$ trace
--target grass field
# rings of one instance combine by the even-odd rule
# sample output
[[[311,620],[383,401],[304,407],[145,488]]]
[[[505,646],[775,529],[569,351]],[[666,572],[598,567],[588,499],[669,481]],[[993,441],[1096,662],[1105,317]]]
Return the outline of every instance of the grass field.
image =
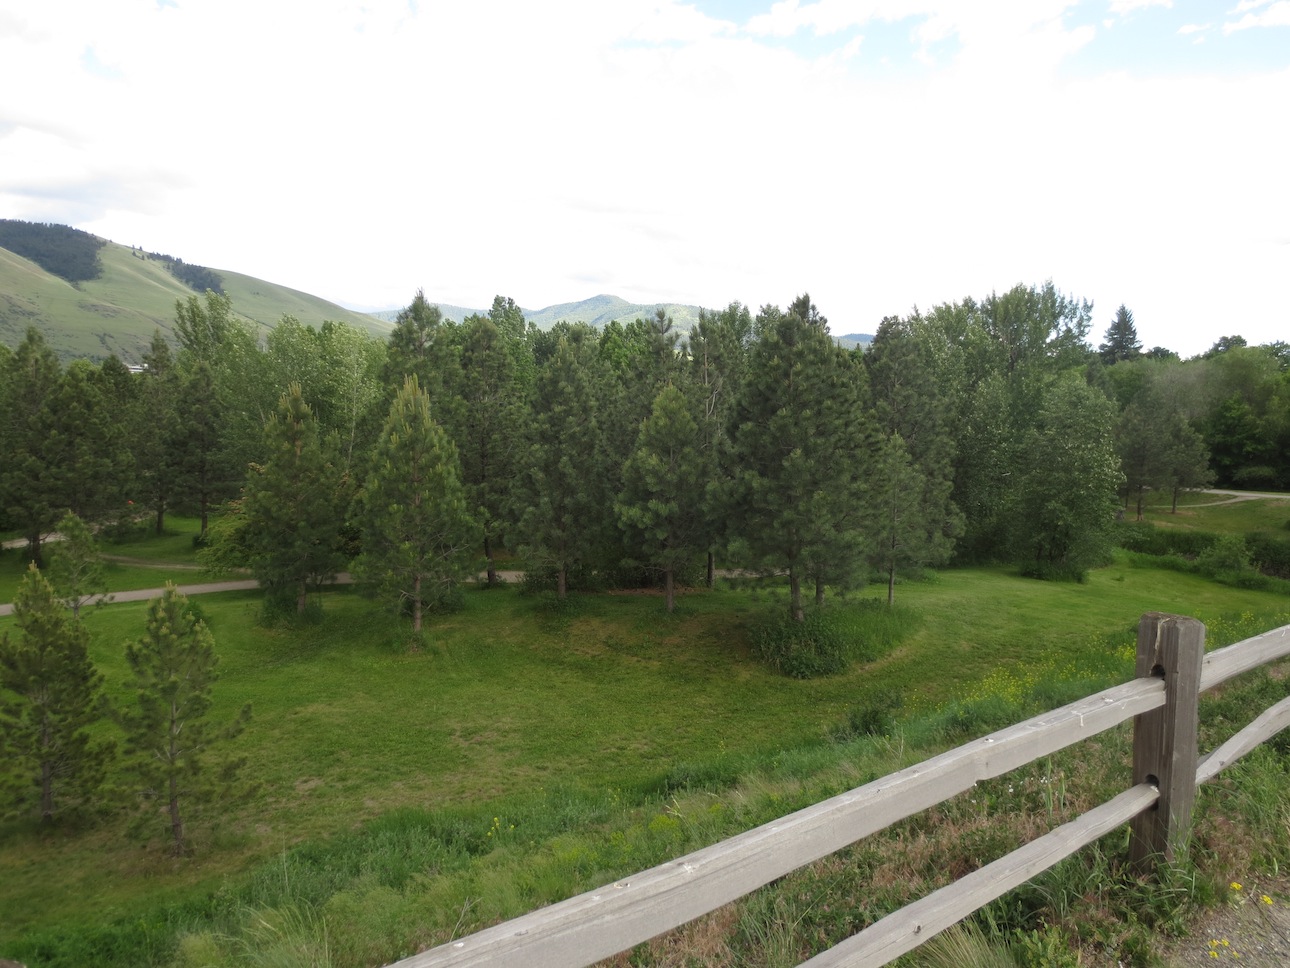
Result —
[[[0,829],[0,957],[15,950],[31,964],[76,964],[76,937],[107,951],[109,936],[127,947],[115,964],[185,964],[176,939],[187,933],[215,944],[205,933],[246,917],[235,905],[305,899],[297,912],[349,925],[352,950],[333,937],[331,964],[361,964],[397,956],[411,940],[451,926],[460,905],[465,924],[483,923],[659,860],[780,813],[868,770],[874,777],[925,755],[914,748],[838,747],[836,737],[853,709],[899,698],[908,721],[937,722],[942,710],[979,699],[1000,700],[1010,723],[1028,703],[1055,705],[1131,675],[1133,628],[1144,611],[1174,611],[1206,620],[1215,640],[1290,621],[1290,604],[1283,595],[1239,589],[1123,561],[1093,572],[1086,584],[1054,584],[1019,578],[1006,569],[954,569],[896,589],[902,639],[841,676],[801,682],[774,674],[750,655],[750,631],[767,609],[782,606],[775,590],[755,588],[689,592],[669,617],[656,596],[588,595],[565,607],[512,589],[468,591],[462,611],[434,620],[426,650],[408,652],[406,630],[352,589],[326,593],[323,621],[315,625],[262,625],[260,595],[240,592],[200,599],[215,635],[223,674],[213,715],[224,718],[249,700],[255,717],[238,744],[261,791],[183,861],[126,840],[117,821],[86,831],[40,832],[18,823]],[[146,605],[125,603],[92,610],[86,619],[110,698],[120,699],[126,677],[123,644],[142,632]],[[173,564],[191,562],[191,522],[172,518],[176,533],[108,551]],[[832,610],[855,637],[876,629],[884,588],[875,588]],[[118,587],[143,587],[173,570],[117,566]],[[11,552],[1,558],[0,583],[10,589],[19,574]],[[419,870],[457,878],[411,889]],[[371,843],[374,837],[399,844],[396,858]],[[380,902],[393,914],[350,911]],[[760,792],[713,796],[703,790],[746,789]],[[439,831],[416,861],[427,827]],[[978,708],[968,726],[993,726]]]
[[[1290,495],[1280,499],[1261,499],[1235,500],[1219,494],[1191,493],[1182,496],[1176,513],[1171,513],[1168,495],[1153,495],[1154,499],[1144,508],[1144,519],[1161,527],[1222,533],[1229,532],[1243,533],[1259,531],[1278,532],[1290,538]]]

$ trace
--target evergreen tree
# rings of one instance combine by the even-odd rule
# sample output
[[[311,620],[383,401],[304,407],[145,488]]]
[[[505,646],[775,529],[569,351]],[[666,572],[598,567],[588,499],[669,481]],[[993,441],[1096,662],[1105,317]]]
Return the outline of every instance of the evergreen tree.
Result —
[[[159,428],[173,461],[175,497],[196,507],[200,524],[199,533],[204,538],[208,531],[210,509],[229,494],[238,476],[223,446],[222,432],[226,424],[226,409],[219,398],[213,369],[206,362],[198,362],[183,370],[177,385],[175,421],[171,426]]]
[[[650,417],[643,422],[634,450],[623,469],[623,489],[615,505],[619,523],[628,537],[628,547],[637,550],[647,564],[663,572],[667,612],[674,611],[675,573],[705,548],[706,526],[703,504],[696,499],[711,476],[707,464],[711,454],[703,449],[699,426],[683,393],[674,386],[666,386],[654,400]]]
[[[461,358],[460,394],[462,399],[460,436],[457,443],[461,461],[461,476],[470,504],[480,515],[489,586],[498,584],[494,554],[507,525],[521,446],[525,408],[515,364],[515,352],[508,337],[488,317],[473,317],[465,323]]]
[[[415,375],[409,375],[393,404],[373,454],[372,466],[359,502],[363,552],[355,563],[355,574],[378,587],[381,594],[409,610],[415,635],[421,633],[423,608],[443,605],[451,599],[457,584],[471,572],[471,548],[478,539],[479,528],[467,509],[465,493],[460,481],[456,449],[442,428],[431,418],[429,397],[420,388]]]
[[[741,539],[753,567],[788,573],[791,618],[804,622],[801,587],[804,580],[814,580],[818,603],[826,583],[844,587],[858,581],[866,553],[863,514],[865,498],[863,474],[869,469],[871,422],[862,405],[863,370],[852,364],[827,333],[827,323],[804,295],[785,313],[766,306],[757,318],[758,334],[750,354],[747,379],[733,417],[731,433],[738,470],[730,501],[731,531]]]
[[[212,747],[237,737],[251,717],[248,703],[231,723],[219,727],[208,719],[218,663],[212,634],[181,593],[170,584],[162,596],[150,602],[145,635],[126,648],[125,656],[133,675],[134,703],[120,713],[130,774],[142,804],[136,828],[147,835],[157,826],[157,804],[164,804],[171,853],[178,856],[190,851],[190,826],[195,816],[210,808],[223,809],[250,791],[236,779],[244,760],[226,758],[212,763]]]
[[[706,522],[707,586],[712,587],[715,581],[715,548],[724,531],[727,500],[734,471],[729,428],[732,412],[741,392],[752,329],[752,317],[747,308],[736,302],[716,313],[700,309],[698,320],[688,336],[685,357],[688,367],[688,382],[702,398],[699,427],[709,478],[703,482],[702,501]]]
[[[136,478],[140,504],[152,510],[155,535],[164,534],[166,513],[179,492],[180,456],[183,452],[178,424],[179,396],[179,375],[170,347],[160,333],[156,330],[144,359],[145,371],[139,378],[139,390],[130,421],[130,438],[133,443]]]
[[[48,573],[49,579],[61,603],[72,610],[74,618],[78,620],[81,607],[96,598],[103,599],[107,586],[102,556],[91,530],[79,516],[70,511],[57,523],[57,530],[62,539],[52,551]]]
[[[531,443],[517,500],[522,510],[516,526],[518,549],[530,567],[554,571],[558,598],[565,599],[571,570],[607,562],[607,545],[615,531],[612,505],[620,470],[610,459],[602,425],[603,402],[609,380],[593,331],[583,324],[558,328],[552,354],[539,365],[533,395],[531,423]]]
[[[874,402],[876,422],[883,439],[875,474],[875,565],[888,576],[888,605],[893,604],[896,569],[943,563],[949,556],[962,526],[962,515],[952,500],[954,443],[949,433],[949,406],[944,387],[935,379],[931,346],[913,322],[890,317],[883,320],[864,358]]]
[[[104,778],[111,747],[90,741],[89,728],[103,716],[100,694],[102,678],[94,669],[88,655],[89,635],[82,625],[63,610],[51,586],[32,563],[19,586],[13,610],[19,635],[13,638],[6,632],[0,642],[0,736],[5,774],[18,781],[17,806],[24,810],[34,798],[40,818],[47,823],[70,807],[89,805]]]
[[[28,540],[28,559],[43,565],[42,542],[67,506],[58,504],[58,496],[44,482],[50,466],[48,433],[51,420],[50,403],[59,386],[61,374],[57,358],[37,329],[29,328],[24,339],[13,353],[5,358],[4,380],[0,385],[4,392],[3,407],[0,411],[0,450],[5,455],[0,464],[0,501],[12,524]]]
[[[1098,352],[1103,364],[1110,365],[1139,357],[1142,352],[1142,345],[1137,336],[1133,315],[1125,306],[1121,304],[1111,325],[1107,329],[1104,342],[1099,345]]]
[[[316,422],[296,383],[280,399],[279,412],[272,417],[264,429],[268,458],[264,464],[251,466],[242,504],[251,554],[250,565],[253,574],[272,597],[284,600],[293,593],[297,615],[305,612],[310,591],[316,591],[342,568],[346,562],[339,534],[343,523],[340,479],[318,436]]]

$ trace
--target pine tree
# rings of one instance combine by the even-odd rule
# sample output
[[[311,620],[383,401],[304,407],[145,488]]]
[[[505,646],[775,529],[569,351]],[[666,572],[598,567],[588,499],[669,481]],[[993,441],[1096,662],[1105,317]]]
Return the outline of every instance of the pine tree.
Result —
[[[89,729],[103,714],[100,693],[102,678],[94,669],[88,655],[88,633],[80,623],[64,611],[51,586],[32,563],[19,586],[14,606],[15,623],[20,634],[12,639],[7,632],[0,641],[0,736],[6,775],[19,781],[18,806],[29,804],[35,787],[38,814],[47,823],[70,807],[88,805],[105,777],[111,746],[90,741]]]
[[[5,455],[0,464],[0,503],[11,522],[27,540],[29,559],[43,566],[42,542],[66,507],[58,507],[57,498],[43,482],[49,465],[47,451],[50,402],[59,385],[61,373],[57,358],[37,329],[29,328],[24,339],[12,354],[5,357],[3,406],[0,410],[0,450]]]
[[[245,705],[235,719],[221,727],[209,721],[213,687],[218,678],[213,636],[182,594],[170,584],[161,597],[150,601],[145,635],[126,648],[125,656],[133,675],[134,702],[118,716],[126,738],[127,768],[140,798],[141,811],[135,828],[147,835],[157,828],[157,804],[164,804],[171,853],[178,856],[188,852],[192,819],[209,808],[223,808],[251,792],[237,780],[244,759],[215,759],[211,748],[238,736],[251,717],[250,705]]]
[[[648,565],[663,572],[667,612],[674,611],[675,572],[693,559],[705,547],[706,525],[703,504],[696,499],[711,475],[706,464],[711,454],[703,449],[699,428],[684,394],[674,386],[667,386],[655,397],[650,417],[643,421],[634,450],[623,468],[623,489],[615,505],[618,520],[628,539],[628,547],[636,550]]]
[[[1105,336],[1105,341],[1099,345],[1098,352],[1103,364],[1110,365],[1139,357],[1142,353],[1142,345],[1137,336],[1133,315],[1122,303],[1118,309],[1114,320],[1107,330]]]
[[[479,528],[467,508],[455,446],[441,427],[431,418],[429,398],[410,374],[392,404],[387,421],[373,453],[371,467],[359,503],[363,550],[354,567],[357,576],[376,585],[382,594],[410,611],[415,636],[422,631],[423,608],[448,603],[457,584],[471,573],[472,548],[478,540]]]
[[[963,519],[952,499],[954,446],[948,430],[949,408],[944,389],[935,378],[930,345],[911,321],[885,318],[864,357],[873,397],[876,421],[883,439],[874,480],[875,565],[888,577],[888,605],[893,602],[896,570],[942,563],[950,556]]]
[[[751,341],[752,318],[747,308],[736,301],[719,313],[700,309],[698,320],[688,336],[686,350],[689,380],[701,395],[700,431],[709,475],[703,486],[702,503],[705,513],[707,537],[707,586],[713,587],[715,580],[715,549],[725,530],[725,508],[734,471],[729,430],[730,419],[743,384],[748,346]]]
[[[462,399],[460,434],[457,444],[461,460],[461,476],[471,506],[480,512],[488,585],[498,584],[494,553],[507,525],[523,436],[524,402],[514,363],[514,348],[492,320],[486,317],[475,317],[466,321],[460,362],[461,368],[460,394]]]
[[[269,590],[270,596],[284,599],[294,591],[296,614],[304,614],[310,593],[332,579],[346,562],[339,534],[343,525],[341,482],[321,443],[311,409],[304,401],[299,384],[293,384],[280,400],[279,409],[264,428],[268,457],[264,464],[251,467],[241,507],[247,523],[251,554],[250,567],[257,580]]]
[[[738,470],[730,503],[731,532],[745,544],[752,566],[788,574],[791,618],[803,622],[802,581],[814,580],[818,603],[826,583],[845,587],[858,581],[866,552],[863,520],[864,478],[871,455],[871,421],[862,404],[863,371],[849,361],[828,334],[826,321],[804,295],[785,313],[768,306],[757,316],[758,334],[750,354],[747,378],[733,418],[731,433]]]
[[[61,603],[72,610],[74,619],[79,619],[80,608],[95,598],[103,602],[107,586],[103,560],[92,531],[80,517],[70,511],[57,523],[57,530],[61,538],[52,552],[48,573],[49,579]]]
[[[582,325],[564,327],[556,337],[552,355],[540,363],[534,389],[530,447],[523,481],[517,499],[523,508],[516,528],[519,552],[532,566],[555,572],[557,597],[565,599],[571,570],[605,561],[608,541],[617,534],[611,501],[617,490],[620,467],[611,461],[600,418],[609,378],[592,330]]]

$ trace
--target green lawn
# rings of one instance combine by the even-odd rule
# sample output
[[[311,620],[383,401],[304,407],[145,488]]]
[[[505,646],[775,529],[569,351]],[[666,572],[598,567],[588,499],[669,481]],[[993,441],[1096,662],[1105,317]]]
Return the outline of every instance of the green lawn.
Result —
[[[1168,494],[1154,495],[1144,510],[1144,519],[1161,527],[1212,532],[1235,532],[1278,531],[1290,538],[1290,495],[1280,499],[1264,498],[1235,501],[1225,495],[1192,493],[1181,498],[1177,513],[1171,513]],[[1125,517],[1132,519],[1132,511]]]
[[[678,614],[668,618],[656,596],[628,595],[583,596],[568,610],[512,590],[467,592],[464,610],[433,622],[430,648],[409,654],[402,629],[354,591],[328,592],[321,625],[263,628],[257,593],[224,594],[200,600],[217,639],[223,676],[214,715],[223,717],[250,700],[256,716],[238,745],[250,758],[249,776],[262,785],[257,801],[235,815],[216,847],[206,843],[196,859],[177,863],[125,841],[114,823],[81,835],[37,836],[10,826],[0,845],[0,944],[40,924],[108,917],[209,889],[294,843],[326,838],[394,810],[513,801],[557,788],[582,793],[660,789],[666,777],[723,763],[752,762],[820,741],[867,697],[902,694],[907,708],[929,708],[968,693],[1002,669],[1021,677],[1038,668],[1130,673],[1131,630],[1145,610],[1176,611],[1212,621],[1236,614],[1286,611],[1280,596],[1236,590],[1177,573],[1118,565],[1095,572],[1084,585],[1024,580],[1003,569],[956,570],[898,588],[897,605],[912,614],[908,638],[891,653],[834,678],[802,682],[775,675],[749,656],[748,623],[772,604],[748,591],[695,592],[682,598]],[[93,653],[115,700],[127,677],[122,645],[142,631],[146,605],[126,603],[91,611],[86,620],[94,638]],[[875,588],[843,607],[858,615],[886,590]]]

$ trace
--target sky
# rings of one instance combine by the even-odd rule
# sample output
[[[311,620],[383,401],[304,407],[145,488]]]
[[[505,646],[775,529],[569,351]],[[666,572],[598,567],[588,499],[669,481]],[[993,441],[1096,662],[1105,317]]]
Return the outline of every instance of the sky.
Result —
[[[498,293],[534,309],[608,292],[638,303],[784,305],[807,291],[836,334],[873,332],[883,317],[1050,280],[1065,294],[1094,302],[1090,342],[1101,342],[1121,303],[1133,312],[1141,342],[1193,356],[1228,334],[1256,344],[1290,336],[1290,0],[694,0],[0,0],[0,217],[60,223],[201,265],[246,273],[360,309],[400,308],[421,288],[432,302],[487,308]]]

